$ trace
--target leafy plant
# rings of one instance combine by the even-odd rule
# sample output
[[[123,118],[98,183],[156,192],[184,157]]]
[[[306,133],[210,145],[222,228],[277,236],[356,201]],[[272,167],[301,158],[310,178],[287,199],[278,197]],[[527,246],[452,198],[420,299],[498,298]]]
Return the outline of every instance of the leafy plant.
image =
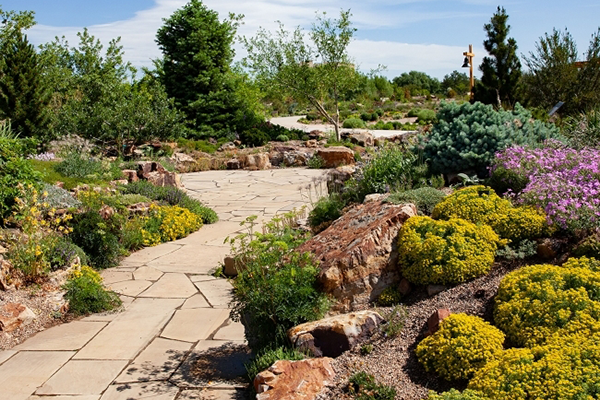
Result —
[[[510,260],[520,259],[521,260],[533,256],[537,254],[537,242],[525,239],[513,245],[507,245],[500,249],[496,252],[496,256]]]
[[[394,400],[397,394],[394,388],[381,384],[377,383],[373,375],[368,375],[364,370],[353,375],[349,378],[348,391],[351,396],[356,400]]]
[[[393,306],[397,305],[401,302],[402,298],[402,294],[401,294],[396,286],[389,286],[383,290],[383,291],[379,296],[377,300],[377,304],[382,307]]]
[[[350,129],[354,129],[365,128],[366,126],[363,120],[358,118],[348,118],[350,119],[346,119],[343,123],[343,128]]]
[[[306,355],[294,349],[290,349],[286,347],[278,347],[273,349],[267,348],[258,352],[251,362],[244,364],[247,372],[247,377],[250,382],[253,382],[256,375],[272,366],[276,361],[283,360],[291,360],[293,361],[306,359]]]
[[[455,380],[468,379],[488,362],[493,359],[502,351],[505,337],[501,331],[479,317],[462,314],[452,314],[441,322],[439,330],[421,341],[416,350],[416,355],[427,371],[434,371],[446,380]]]
[[[149,246],[154,246],[162,242],[173,241],[187,236],[191,233],[199,229],[202,225],[202,220],[200,216],[194,214],[187,209],[176,206],[161,206],[151,205],[149,214],[145,219],[145,223],[141,233],[144,239],[144,245]]]
[[[309,213],[308,222],[313,232],[317,233],[327,228],[332,222],[341,217],[345,202],[341,199],[339,195],[334,193],[327,196],[323,197],[316,202],[313,208]]]
[[[77,245],[82,248],[89,257],[91,265],[96,268],[101,269],[117,266],[121,255],[121,248],[117,233],[121,231],[121,224],[115,224],[116,221],[108,220],[104,220],[100,215],[97,210],[89,210],[74,216],[72,223],[72,230],[71,239]]]
[[[103,287],[101,276],[94,270],[86,266],[82,266],[80,270],[75,270],[63,288],[66,292],[64,296],[69,302],[69,311],[76,315],[83,315],[105,311],[108,311],[120,306],[122,302],[116,293],[107,290]]]
[[[399,335],[404,327],[406,320],[408,316],[408,313],[405,307],[401,305],[395,305],[392,309],[383,315],[386,322],[382,328],[383,333],[389,338],[393,338]]]
[[[424,187],[405,191],[394,192],[384,201],[394,204],[402,204],[411,203],[416,205],[420,215],[431,215],[432,212],[435,206],[443,200],[447,195],[443,192],[431,187]]]
[[[324,167],[325,163],[325,162],[321,156],[315,154],[315,155],[308,159],[307,163],[307,167],[310,169],[320,169]]]
[[[53,271],[69,267],[76,259],[78,256],[79,260],[79,265],[87,265],[88,261],[87,256],[83,250],[78,246],[72,243],[71,241],[64,237],[60,236],[53,244],[53,248],[50,248],[46,256],[50,263],[50,266]]]

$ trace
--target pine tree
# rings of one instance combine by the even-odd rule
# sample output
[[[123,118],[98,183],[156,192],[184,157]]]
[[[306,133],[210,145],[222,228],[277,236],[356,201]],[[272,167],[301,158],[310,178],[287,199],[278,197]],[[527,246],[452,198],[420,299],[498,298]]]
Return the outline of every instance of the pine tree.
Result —
[[[507,25],[508,16],[504,8],[498,7],[497,11],[492,17],[490,23],[483,26],[488,38],[483,43],[485,49],[491,57],[484,57],[483,61],[479,68],[483,75],[480,82],[475,87],[475,101],[480,101],[486,104],[494,104],[499,108],[504,104],[511,106],[516,102],[515,95],[518,83],[521,76],[521,64],[516,52],[517,48],[516,40],[508,37],[511,25]]]
[[[44,83],[40,64],[38,62],[38,56],[33,45],[28,42],[26,35],[19,33],[15,39],[6,43],[3,49],[0,76],[0,116],[10,119],[13,129],[23,137],[36,137],[45,141],[50,139],[47,135],[47,130],[50,120],[49,107],[50,95]]]

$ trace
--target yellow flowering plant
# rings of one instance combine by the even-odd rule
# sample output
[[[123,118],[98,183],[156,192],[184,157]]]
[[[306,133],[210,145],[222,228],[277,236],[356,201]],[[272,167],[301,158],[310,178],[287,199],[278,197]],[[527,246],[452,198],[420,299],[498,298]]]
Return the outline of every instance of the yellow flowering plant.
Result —
[[[416,355],[427,371],[434,371],[446,380],[453,380],[468,379],[488,362],[502,352],[505,336],[501,331],[479,317],[462,314],[452,314],[441,322],[439,330],[420,342],[416,350]]]
[[[399,264],[403,274],[410,282],[417,284],[456,284],[486,274],[493,264],[496,251],[499,245],[505,244],[488,225],[477,225],[461,219],[452,219],[448,221],[438,221],[426,216],[411,217],[400,230],[398,246],[399,258]]]
[[[142,231],[144,246],[154,246],[162,242],[170,241],[185,237],[197,230],[202,226],[202,218],[186,209],[178,206],[159,206],[154,204],[150,206],[149,214],[145,219],[144,227]]]

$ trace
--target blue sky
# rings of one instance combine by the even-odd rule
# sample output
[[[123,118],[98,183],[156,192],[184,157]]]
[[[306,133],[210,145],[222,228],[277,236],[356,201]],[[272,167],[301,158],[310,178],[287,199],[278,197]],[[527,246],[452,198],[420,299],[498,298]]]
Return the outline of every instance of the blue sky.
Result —
[[[335,17],[341,8],[351,8],[353,15],[352,20],[357,28],[356,39],[350,47],[350,53],[362,71],[368,71],[380,64],[387,65],[385,75],[392,77],[411,70],[423,71],[440,78],[462,65],[462,54],[471,42],[474,46],[478,65],[485,52],[481,44],[485,38],[483,25],[488,22],[498,5],[505,7],[510,17],[511,34],[517,41],[520,55],[532,51],[539,37],[553,28],[563,29],[567,27],[574,37],[581,53],[587,48],[591,35],[600,27],[600,2],[596,0],[580,0],[568,2],[553,0],[511,0],[502,2],[485,0],[383,0],[379,1],[337,0],[257,0],[251,1],[229,0],[204,0],[205,4],[225,17],[228,12],[245,14],[245,22],[238,33],[251,37],[260,25],[273,30],[280,19],[288,29],[300,25],[309,29],[316,11],[324,11]],[[52,40],[56,36],[66,36],[72,45],[76,44],[76,33],[86,27],[105,43],[114,37],[121,36],[126,58],[137,66],[150,66],[152,58],[160,57],[160,53],[154,41],[156,31],[167,16],[185,4],[187,0],[107,0],[99,1],[67,0],[0,0],[0,8],[7,10],[35,10],[38,25],[29,32],[30,40],[37,44]],[[243,49],[237,45],[238,58],[243,55]]]

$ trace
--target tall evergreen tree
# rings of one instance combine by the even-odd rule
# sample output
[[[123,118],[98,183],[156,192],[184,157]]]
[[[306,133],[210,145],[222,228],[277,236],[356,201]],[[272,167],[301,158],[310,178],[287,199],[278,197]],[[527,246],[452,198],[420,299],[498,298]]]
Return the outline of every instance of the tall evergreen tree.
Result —
[[[515,38],[507,38],[511,27],[507,24],[508,16],[504,8],[498,7],[497,11],[492,17],[490,23],[483,25],[488,38],[483,43],[485,50],[489,53],[490,57],[484,57],[483,61],[479,68],[482,73],[481,81],[476,86],[474,100],[489,104],[494,104],[499,108],[504,104],[511,106],[516,102],[515,94],[521,74],[521,64],[517,55],[517,46]]]
[[[38,61],[38,56],[33,45],[28,42],[27,37],[19,32],[14,40],[10,41],[3,48],[0,78],[0,115],[11,120],[12,128],[23,137],[38,137],[44,141],[48,140],[47,131],[50,120],[48,107],[50,99],[50,95],[44,82],[41,67]]]

